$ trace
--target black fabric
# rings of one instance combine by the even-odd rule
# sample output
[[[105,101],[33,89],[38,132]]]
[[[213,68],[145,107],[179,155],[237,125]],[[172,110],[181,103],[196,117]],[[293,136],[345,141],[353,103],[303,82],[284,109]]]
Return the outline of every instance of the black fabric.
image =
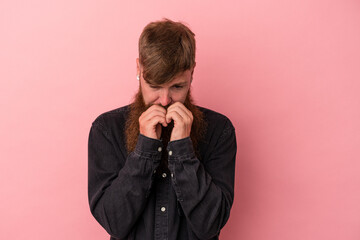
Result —
[[[199,143],[199,159],[195,155],[192,142],[190,137],[168,143],[165,150],[161,140],[152,139],[140,134],[135,150],[131,153],[127,154],[125,142],[124,128],[130,106],[125,106],[102,114],[93,121],[90,131],[88,142],[88,194],[91,213],[100,224],[110,235],[110,239],[157,240],[219,239],[220,231],[227,221],[229,217],[234,195],[234,180],[236,149],[235,129],[229,119],[223,115],[205,108],[198,107],[203,113],[208,124],[205,139]],[[168,156],[168,168],[162,171],[158,170],[164,150]]]

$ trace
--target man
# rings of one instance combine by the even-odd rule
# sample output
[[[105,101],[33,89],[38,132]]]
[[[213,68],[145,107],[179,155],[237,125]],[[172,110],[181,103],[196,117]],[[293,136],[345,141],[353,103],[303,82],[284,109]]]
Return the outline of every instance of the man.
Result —
[[[111,236],[111,239],[138,239],[142,240],[159,239],[219,239],[220,230],[228,220],[234,196],[234,178],[236,147],[235,129],[228,118],[216,112],[194,105],[191,97],[190,90],[195,64],[195,41],[193,32],[181,23],[166,19],[148,24],[144,29],[139,40],[139,57],[136,61],[137,65],[137,78],[139,82],[139,90],[132,104],[101,114],[92,124],[89,135],[88,150],[88,188],[90,209],[94,217]]]

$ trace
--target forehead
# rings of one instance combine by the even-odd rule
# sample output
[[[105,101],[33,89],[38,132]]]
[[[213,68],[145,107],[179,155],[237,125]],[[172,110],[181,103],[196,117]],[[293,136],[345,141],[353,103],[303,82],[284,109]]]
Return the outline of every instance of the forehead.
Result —
[[[154,85],[165,86],[173,85],[178,84],[186,84],[190,82],[191,78],[191,71],[189,70],[185,70],[187,71],[181,72],[174,77],[174,78],[169,81],[162,84],[158,84],[149,82],[148,81],[144,79],[146,82],[146,83]]]

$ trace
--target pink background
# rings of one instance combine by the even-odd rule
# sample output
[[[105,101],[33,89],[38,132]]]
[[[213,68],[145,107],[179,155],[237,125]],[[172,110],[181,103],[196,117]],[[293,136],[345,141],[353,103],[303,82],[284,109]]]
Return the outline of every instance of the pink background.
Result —
[[[236,129],[238,144],[236,175],[235,201],[229,221],[223,230],[221,239],[270,240],[360,240],[360,26],[360,2],[353,0],[308,0],[182,1],[119,1],[70,0],[54,1],[43,0],[21,1],[0,1],[0,104],[1,109],[0,172],[0,239],[108,239],[108,235],[90,214],[87,199],[87,141],[91,122],[101,113],[128,104],[137,89],[136,71],[137,41],[142,29],[148,22],[166,17],[187,22],[196,35],[198,47],[193,91],[197,104],[223,113],[231,119]]]

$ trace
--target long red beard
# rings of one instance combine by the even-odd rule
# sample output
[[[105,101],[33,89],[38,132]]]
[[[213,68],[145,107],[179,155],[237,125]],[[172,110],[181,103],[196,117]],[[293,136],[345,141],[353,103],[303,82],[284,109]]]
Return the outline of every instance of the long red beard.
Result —
[[[139,118],[142,113],[148,109],[151,105],[146,106],[144,102],[142,94],[140,88],[138,92],[135,96],[134,102],[130,105],[130,109],[125,128],[126,144],[127,149],[128,153],[133,152],[136,146],[139,133]],[[190,135],[197,157],[200,157],[198,153],[198,145],[201,140],[205,134],[206,126],[207,125],[202,112],[194,105],[191,95],[190,89],[184,102],[184,106],[192,112],[193,116],[193,121]],[[173,127],[173,120],[166,128],[162,127],[161,137],[165,150],[170,138]],[[164,154],[166,151],[163,151]],[[166,163],[167,166],[167,160]]]

